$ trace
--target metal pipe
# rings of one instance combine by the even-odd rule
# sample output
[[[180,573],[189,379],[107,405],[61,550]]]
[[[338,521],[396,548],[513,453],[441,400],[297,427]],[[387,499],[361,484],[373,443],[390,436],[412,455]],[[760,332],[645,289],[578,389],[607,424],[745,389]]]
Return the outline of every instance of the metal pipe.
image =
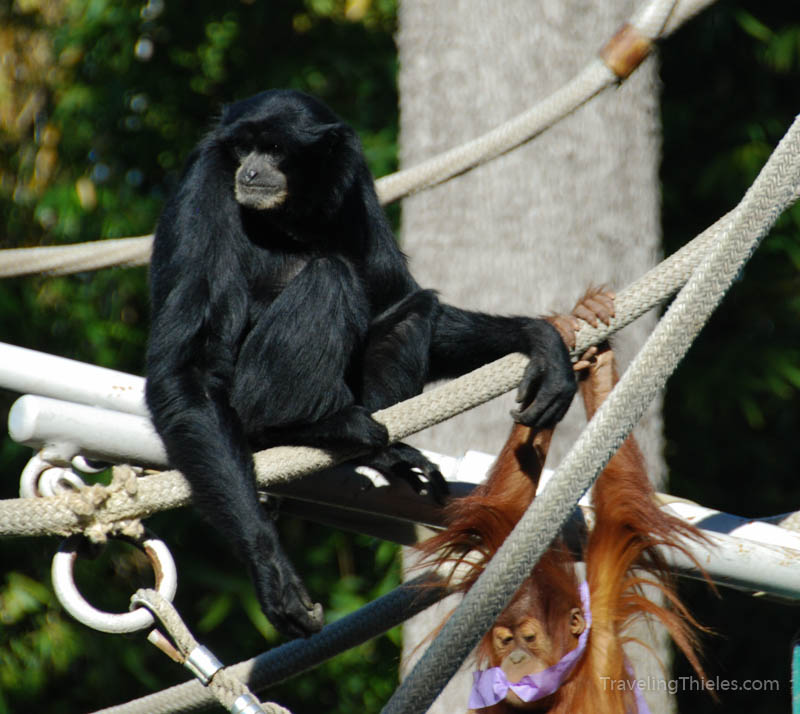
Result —
[[[800,601],[800,534],[759,520],[738,517],[674,498],[660,496],[664,506],[701,528],[709,537],[711,545],[686,541],[685,545],[716,583],[745,590]],[[147,418],[30,395],[26,395],[13,404],[9,417],[9,432],[13,439],[37,448],[52,444],[70,445],[70,451],[114,462],[166,466],[166,457],[161,442]],[[378,518],[434,523],[438,512],[427,498],[417,496],[410,491],[406,500],[399,498],[398,485],[365,487],[350,480],[336,481],[334,488],[323,488],[331,474],[312,474],[306,478],[271,489],[291,498],[327,505],[357,529],[359,512],[373,514]],[[442,460],[442,471],[456,493],[483,479],[491,457],[470,452],[462,460],[428,454],[434,461]],[[690,575],[697,576],[689,559],[671,550],[664,554],[674,566]],[[591,511],[587,510],[587,520],[591,521]],[[352,480],[360,476],[352,472]]]
[[[0,386],[24,394],[29,393],[144,416],[149,415],[144,400],[144,378],[117,371],[0,342]]]
[[[104,461],[163,467],[167,465],[167,457],[162,443],[148,417],[33,395],[24,395],[12,405],[8,419],[9,434],[13,440],[38,449],[55,445],[59,447],[59,454],[65,460],[79,453],[90,458]]]

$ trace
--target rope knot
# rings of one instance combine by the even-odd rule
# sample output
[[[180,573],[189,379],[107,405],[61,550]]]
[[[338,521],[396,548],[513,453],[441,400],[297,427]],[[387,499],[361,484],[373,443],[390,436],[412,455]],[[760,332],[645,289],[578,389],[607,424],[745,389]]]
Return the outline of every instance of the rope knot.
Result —
[[[83,533],[95,544],[105,544],[110,535],[123,535],[137,539],[144,535],[144,528],[139,518],[127,519],[120,519],[107,511],[106,505],[117,494],[123,498],[134,499],[138,491],[138,480],[136,471],[128,465],[113,466],[111,483],[107,486],[100,484],[96,484],[82,488],[69,494],[66,505],[81,520]]]

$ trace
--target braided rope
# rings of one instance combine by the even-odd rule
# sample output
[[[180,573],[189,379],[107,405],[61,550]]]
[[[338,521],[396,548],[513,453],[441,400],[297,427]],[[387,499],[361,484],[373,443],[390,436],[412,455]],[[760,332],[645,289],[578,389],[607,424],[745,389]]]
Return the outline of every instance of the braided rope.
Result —
[[[297,639],[275,648],[254,658],[225,668],[234,676],[248,685],[252,691],[260,691],[301,672],[312,668],[338,654],[378,636],[432,605],[446,594],[446,588],[430,587],[436,581],[434,576],[424,574],[369,603],[355,612],[327,626],[320,632],[307,639]],[[94,714],[163,714],[204,710],[214,700],[213,695],[198,681],[192,680],[133,701],[94,712]]]
[[[426,711],[531,571],[589,487],[664,384],[741,269],[780,213],[796,198],[800,184],[800,119],[796,119],[743,199],[731,215],[720,240],[713,244],[613,391],[594,416],[572,448],[541,495],[536,499],[437,637],[383,710],[384,714]]]
[[[590,61],[580,73],[563,87],[528,110],[483,135],[410,168],[383,177],[375,182],[381,203],[388,203],[439,184],[488,162],[528,142],[577,109],[606,88],[616,85],[622,79],[599,58]],[[11,249],[0,251],[0,278],[45,273],[60,275],[121,265],[134,266],[149,263],[152,246],[152,235],[133,238],[111,239],[70,245]],[[667,35],[715,0],[652,0],[631,21],[631,26],[648,42]]]
[[[376,184],[380,201],[389,203],[422,190],[435,186],[506,153],[531,140],[577,109],[603,90],[617,83],[618,77],[599,59],[593,59],[578,75],[557,91],[525,112],[481,136],[431,158],[417,165],[382,178]]]
[[[177,471],[165,471],[158,474],[139,478],[135,494],[121,489],[93,501],[96,507],[87,508],[86,498],[80,493],[70,493],[46,498],[0,499],[0,536],[67,535],[83,531],[94,524],[100,527],[121,520],[147,517],[159,511],[188,505],[191,500],[191,489],[184,477]],[[527,356],[512,354],[406,401],[375,413],[375,418],[386,425],[391,441],[397,441],[505,393],[518,385],[527,363]],[[601,341],[673,295],[688,279],[709,246],[729,229],[734,211],[722,218],[688,244],[619,293],[615,302],[616,316],[608,326],[592,327],[585,323],[578,332],[573,356],[579,356],[591,345]],[[258,484],[264,487],[329,467],[353,457],[354,453],[334,453],[308,447],[277,447],[253,454]]]
[[[111,239],[68,245],[7,249],[0,251],[0,278],[46,273],[53,275],[62,275],[105,268],[119,265],[129,267],[149,264],[152,248],[152,235],[147,236]]]
[[[194,653],[201,649],[198,643],[171,602],[152,589],[140,589],[134,595],[132,602],[146,607],[154,614],[172,638],[183,663],[187,661]],[[246,698],[254,703],[258,701],[243,682],[228,668],[223,667],[212,655],[213,663],[207,657],[203,660],[212,665],[212,671],[202,673],[207,688],[213,697],[229,711],[234,710],[235,702]],[[268,703],[260,706],[259,711],[263,714],[290,714],[292,713],[276,704]]]

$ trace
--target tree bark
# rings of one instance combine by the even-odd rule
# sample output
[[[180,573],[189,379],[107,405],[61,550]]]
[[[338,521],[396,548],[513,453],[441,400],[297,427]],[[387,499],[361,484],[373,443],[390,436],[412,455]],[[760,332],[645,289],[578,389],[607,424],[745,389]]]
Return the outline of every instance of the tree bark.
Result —
[[[537,139],[482,167],[403,201],[402,241],[414,274],[424,287],[436,287],[444,300],[462,307],[498,313],[535,315],[569,310],[587,287],[603,285],[618,290],[653,266],[660,256],[659,180],[660,131],[656,62],[651,58],[617,90],[607,91]],[[567,82],[593,57],[634,9],[628,0],[600,3],[577,0],[506,0],[501,4],[465,1],[403,0],[398,21],[401,165],[405,168],[475,137],[534,105]],[[496,454],[510,430],[513,397],[508,395],[418,435],[416,445],[457,456],[471,448]],[[636,431],[655,484],[664,482],[660,404],[652,407]],[[577,401],[556,433],[547,465],[558,464],[586,421]],[[441,620],[444,606],[421,616],[406,627],[405,668],[422,652],[418,645]],[[621,366],[626,364],[652,328],[656,316],[650,314],[620,333],[614,342]],[[430,712],[464,711],[471,680],[456,677]],[[652,656],[643,659],[641,646],[631,653],[638,678],[665,676]],[[665,714],[675,707],[665,692],[647,691],[645,695],[654,714]],[[657,649],[662,661],[669,663],[663,642]]]

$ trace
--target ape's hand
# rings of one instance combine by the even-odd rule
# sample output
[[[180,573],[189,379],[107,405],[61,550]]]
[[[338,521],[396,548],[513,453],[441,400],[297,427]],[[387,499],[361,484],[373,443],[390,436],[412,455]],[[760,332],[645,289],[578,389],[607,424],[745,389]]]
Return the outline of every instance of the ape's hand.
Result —
[[[614,305],[614,295],[611,291],[589,290],[578,302],[569,315],[557,315],[535,322],[540,325],[535,338],[531,340],[531,358],[515,398],[522,406],[511,413],[515,420],[532,427],[552,427],[565,415],[575,391],[575,383],[572,370],[583,370],[589,365],[581,360],[573,367],[570,363],[567,350],[574,349],[576,342],[575,336],[583,320],[596,328],[601,323],[608,325],[615,314]],[[558,347],[552,344],[555,340],[554,333],[561,336],[563,360],[555,361],[552,357],[559,352]],[[548,331],[545,327],[555,328]]]
[[[601,322],[607,326],[615,315],[614,300],[615,296],[613,292],[593,289],[588,291],[576,304],[570,314],[561,314],[546,318],[558,331],[569,351],[575,348],[576,340],[575,336],[581,325],[581,320],[596,328]]]
[[[618,380],[618,376],[613,352],[608,342],[604,342],[599,345],[590,347],[581,357],[575,366],[579,381],[580,390],[588,417],[591,418],[608,396]]]
[[[245,554],[261,609],[278,631],[289,637],[307,637],[321,630],[324,624],[323,607],[319,604],[312,601],[304,585],[278,543],[273,524],[265,521],[261,536],[256,538]]]
[[[533,428],[551,428],[565,415],[576,390],[576,385],[569,353],[557,329],[549,321],[540,319],[531,321],[529,328],[530,336],[530,359],[516,394],[516,400],[520,405],[519,409],[512,410],[511,415],[516,421]]]

